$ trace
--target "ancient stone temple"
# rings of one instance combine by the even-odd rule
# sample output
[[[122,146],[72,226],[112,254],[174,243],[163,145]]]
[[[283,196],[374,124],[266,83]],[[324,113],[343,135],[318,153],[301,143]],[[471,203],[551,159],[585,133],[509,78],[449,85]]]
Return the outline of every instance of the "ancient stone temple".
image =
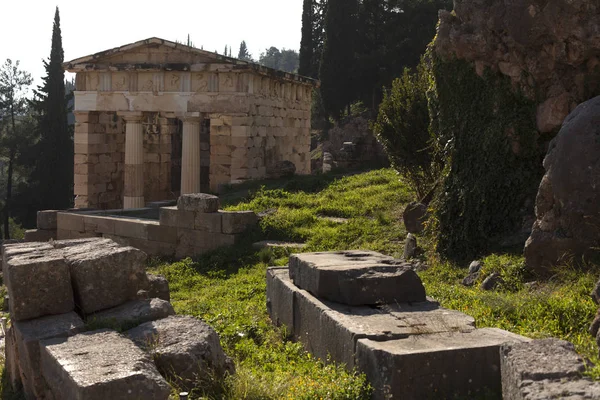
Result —
[[[312,91],[317,81],[157,38],[152,38],[64,63],[66,71],[76,73],[75,112],[75,206],[106,209],[143,207],[146,202],[175,199],[181,194],[216,191],[224,185],[265,177],[276,171],[282,161],[291,161],[299,174],[310,174],[310,128]]]

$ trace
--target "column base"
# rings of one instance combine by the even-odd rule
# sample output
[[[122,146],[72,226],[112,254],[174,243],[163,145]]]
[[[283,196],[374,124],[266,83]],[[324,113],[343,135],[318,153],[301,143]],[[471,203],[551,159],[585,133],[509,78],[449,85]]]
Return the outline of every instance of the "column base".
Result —
[[[144,208],[145,206],[144,197],[131,197],[125,196],[124,199],[123,204],[123,208],[125,209],[129,209]]]

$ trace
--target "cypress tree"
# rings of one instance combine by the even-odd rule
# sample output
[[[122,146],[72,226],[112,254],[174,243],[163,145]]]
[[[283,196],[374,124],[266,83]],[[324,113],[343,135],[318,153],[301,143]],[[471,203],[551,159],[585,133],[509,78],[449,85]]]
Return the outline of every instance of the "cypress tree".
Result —
[[[352,67],[355,61],[353,44],[356,38],[358,4],[357,0],[329,0],[325,20],[325,37],[321,64],[320,68],[321,94],[324,107],[327,113],[338,121],[345,107],[349,107],[353,100],[354,90],[352,76]]]
[[[55,13],[53,28],[51,53],[48,61],[43,61],[47,75],[43,78],[43,85],[35,92],[36,100],[32,103],[37,113],[38,129],[40,139],[38,144],[37,161],[33,175],[33,179],[36,183],[39,201],[37,209],[65,209],[72,206],[73,196],[73,166],[74,162],[73,149],[73,141],[67,120],[68,106],[65,91],[64,71],[62,65],[64,58],[60,25],[59,10],[57,6]]]
[[[313,32],[313,0],[304,0],[303,6],[302,23],[302,34],[300,48],[300,60],[298,74],[313,77],[313,57],[314,53]]]

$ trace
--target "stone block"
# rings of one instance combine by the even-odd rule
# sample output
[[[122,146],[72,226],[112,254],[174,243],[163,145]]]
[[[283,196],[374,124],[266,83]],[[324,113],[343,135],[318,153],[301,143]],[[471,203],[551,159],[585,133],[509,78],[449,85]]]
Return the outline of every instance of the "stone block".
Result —
[[[57,230],[51,230],[33,229],[25,231],[24,240],[27,242],[47,242],[51,239],[57,239]]]
[[[57,229],[62,230],[81,232],[85,232],[84,221],[84,216],[81,214],[62,212],[57,213]]]
[[[298,288],[292,283],[287,269],[271,269],[272,281],[268,287],[267,296],[271,303],[272,318],[284,320],[293,333],[305,346],[308,351],[324,360],[329,356],[336,362],[345,363],[350,370],[354,365],[354,356],[357,340],[363,338],[378,340],[388,340],[423,334],[453,331],[469,331],[474,329],[474,318],[456,311],[440,308],[437,303],[429,301],[412,305],[402,304],[387,305],[378,307],[350,306],[318,299],[306,291]],[[292,318],[289,312],[289,291],[293,292],[292,308]],[[293,322],[289,327],[291,317]]]
[[[127,336],[151,354],[159,371],[169,379],[186,388],[190,388],[204,377],[213,376],[222,376],[227,372],[232,372],[232,362],[225,354],[220,344],[219,336],[214,329],[202,321],[188,316],[171,316],[164,319],[146,323],[126,332]]]
[[[84,323],[74,311],[60,315],[43,317],[26,321],[18,321],[14,322],[13,327],[15,338],[18,348],[18,355],[25,394],[27,398],[44,399],[48,390],[47,384],[41,374],[40,369],[40,351],[39,344],[41,340],[54,338],[71,336],[84,330]]]
[[[459,397],[466,398],[480,397],[487,393],[500,393],[501,388],[499,347],[505,342],[518,343],[528,341],[529,339],[496,328],[486,328],[463,332],[449,332],[432,334],[412,335],[404,339],[381,341],[366,339],[358,340],[356,358],[358,367],[366,376],[375,389],[373,400],[396,398],[411,400],[453,398]]]
[[[169,284],[167,280],[163,275],[147,274],[148,281],[149,287],[148,285],[149,298],[158,298],[166,301],[170,301],[170,293]]]
[[[503,399],[510,400],[537,400],[559,398],[595,399],[600,398],[600,383],[584,379],[582,374],[587,369],[584,360],[576,352],[572,343],[553,338],[521,343],[504,344],[500,350],[502,390]]]
[[[58,211],[54,210],[46,210],[42,211],[37,211],[37,228],[45,230],[57,230],[57,215]]]
[[[191,211],[201,213],[216,213],[219,209],[220,203],[218,197],[213,195],[201,193],[197,193],[195,194],[188,194],[180,196],[178,200],[177,206],[178,210],[187,211]]]
[[[420,279],[413,269],[411,264],[372,251],[343,251],[339,252],[305,253],[290,255],[290,277],[295,285],[310,292],[317,297],[349,305],[364,305],[398,303],[422,302],[426,300],[425,290]]]
[[[242,233],[254,225],[258,222],[258,218],[253,211],[220,211],[222,218],[222,232],[225,234],[235,234]]]
[[[88,323],[97,324],[101,326],[108,326],[116,330],[130,329],[143,323],[165,318],[176,313],[168,301],[156,298],[142,300],[133,300],[113,308],[102,311],[89,315],[87,319]]]
[[[129,238],[148,239],[148,225],[158,225],[157,221],[150,221],[137,219],[133,219],[117,218],[114,222],[114,231],[115,235]]]
[[[168,226],[156,225],[152,224],[147,226],[148,241],[152,241],[175,244],[177,243],[177,228],[172,226]]]
[[[160,213],[159,217],[160,225],[165,226],[188,229],[193,229],[195,220],[195,213],[192,211],[186,211],[180,210],[175,206],[171,207],[164,207],[160,208]]]
[[[74,300],[69,267],[61,252],[57,250],[44,249],[19,255],[12,256],[5,254],[9,259],[5,262],[5,278],[10,299],[10,311],[12,320],[19,321],[35,318],[47,315],[56,315],[70,312],[74,310]]]
[[[222,213],[220,212],[218,213],[196,213],[194,229],[205,232],[220,233],[222,232]]]
[[[284,325],[287,329],[288,333],[293,333],[294,323],[293,313],[294,309],[294,292],[297,290],[291,281],[277,277],[279,275],[285,278],[289,273],[288,268],[282,267],[272,267],[267,269],[266,278],[267,310],[272,321],[276,326],[280,326]]]
[[[17,344],[14,331],[14,327],[11,326],[6,332],[5,341],[4,366],[4,370],[7,377],[7,380],[13,392],[16,392],[22,388],[21,373],[19,362],[19,357]]]
[[[62,249],[67,248],[89,244],[95,244],[99,246],[108,245],[112,242],[108,239],[94,238],[77,238],[73,239],[57,240],[52,243],[54,248],[58,249]]]
[[[85,231],[90,233],[92,232],[100,234],[111,234],[111,235],[115,233],[115,222],[119,219],[110,217],[90,216],[85,215],[84,218],[84,223]]]
[[[214,250],[220,247],[234,245],[236,237],[233,235],[229,235],[218,233],[213,233],[195,230],[190,230],[180,229],[178,232],[178,241],[179,239],[178,247],[193,247],[197,249],[201,249],[207,251]]]
[[[147,257],[145,253],[132,247],[122,247],[111,241],[107,242],[105,238],[98,241],[71,247],[64,249],[64,254],[70,269],[73,287],[81,311],[85,314],[90,314],[94,312],[114,307],[136,298],[138,290],[147,287],[147,279],[145,271],[145,262]]]
[[[167,382],[161,377],[151,359],[129,339],[111,330],[99,330],[80,334],[68,338],[44,340],[40,343],[42,373],[56,397],[60,399],[113,400],[128,399],[165,400],[169,398],[170,388]]]
[[[76,239],[89,238],[96,238],[100,236],[101,234],[93,232],[84,232],[68,230],[58,229],[57,232],[57,238],[60,240]]]

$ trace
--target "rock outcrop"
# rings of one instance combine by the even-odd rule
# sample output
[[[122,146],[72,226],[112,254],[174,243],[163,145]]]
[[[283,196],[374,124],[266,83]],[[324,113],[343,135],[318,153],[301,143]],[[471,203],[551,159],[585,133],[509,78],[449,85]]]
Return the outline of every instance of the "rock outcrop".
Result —
[[[580,105],[568,116],[556,138],[551,142],[549,151],[544,161],[545,174],[540,185],[536,202],[536,213],[537,219],[534,224],[532,233],[525,246],[525,256],[528,267],[542,274],[566,257],[574,256],[576,260],[595,254],[600,243],[600,133],[598,126],[600,120],[600,96]]]
[[[486,67],[510,77],[514,88],[521,90],[528,98],[539,101],[537,112],[537,127],[540,132],[555,132],[561,125],[563,120],[576,105],[597,94],[600,84],[600,3],[588,0],[534,0],[518,1],[496,0],[487,1],[477,0],[454,0],[454,12],[441,11],[438,33],[434,43],[436,53],[447,59],[463,59],[474,63],[478,74],[483,75]]]

